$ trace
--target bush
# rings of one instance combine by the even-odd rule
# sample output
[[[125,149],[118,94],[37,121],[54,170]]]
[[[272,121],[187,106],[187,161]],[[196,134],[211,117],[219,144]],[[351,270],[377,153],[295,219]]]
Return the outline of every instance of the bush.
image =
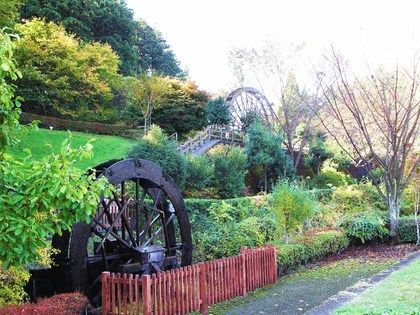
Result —
[[[172,177],[179,187],[183,188],[185,183],[187,162],[185,157],[178,151],[176,142],[170,140],[160,127],[153,125],[148,133],[135,145],[128,151],[127,156],[129,158],[139,158],[149,160],[159,165],[168,175]]]
[[[261,245],[276,238],[276,217],[270,209],[267,196],[250,197],[222,200],[208,200],[186,199],[186,204],[189,214],[192,228],[195,247],[194,254],[194,260],[201,261],[219,258],[237,254],[242,246],[246,246],[251,247]]]
[[[278,231],[280,235],[285,233],[294,232],[302,229],[304,223],[311,215],[317,211],[318,207],[317,201],[309,191],[302,187],[296,184],[293,184],[287,181],[281,181],[274,187],[272,195],[274,212],[277,216],[278,220]]]
[[[64,119],[27,113],[21,113],[20,119],[20,123],[25,124],[29,124],[35,121],[39,121],[39,126],[47,128],[53,127],[54,129],[75,131],[92,133],[99,134],[114,135],[134,139],[140,138],[141,130],[131,129],[124,125],[106,124],[104,123],[90,122]]]
[[[386,210],[386,206],[375,187],[369,182],[361,183],[347,186],[337,187],[333,192],[328,206],[338,213],[345,214],[351,213],[355,213],[367,211],[379,210],[384,211]]]
[[[300,265],[317,260],[329,254],[337,253],[344,249],[349,245],[349,241],[345,233],[341,230],[314,230],[302,236],[297,238],[290,244],[278,242],[273,243],[277,249],[277,263],[279,272],[284,272],[295,268]]]
[[[0,307],[2,307],[11,304],[17,304],[22,303],[26,296],[25,289],[26,284],[30,277],[29,272],[23,268],[15,267],[11,267],[7,269],[0,268]]]
[[[400,223],[398,229],[398,233],[400,242],[417,242],[417,227],[416,223],[415,218],[414,216],[402,216],[404,217],[400,217]]]
[[[378,241],[382,240],[389,235],[389,231],[387,227],[386,215],[382,212],[378,211],[370,211],[356,214],[345,221],[342,225],[345,229],[348,236],[355,241],[361,241],[362,243],[369,242]]]
[[[321,170],[321,172],[314,177],[310,182],[310,186],[314,188],[324,189],[334,187],[346,186],[355,182],[350,176],[344,173],[337,170],[334,166],[330,165],[325,165]]]
[[[214,172],[214,165],[205,154],[199,156],[189,156],[187,160],[187,174],[186,181],[188,184],[184,192],[184,196],[197,198],[198,197],[213,197],[216,193],[215,189],[209,186],[213,180]]]
[[[77,292],[69,293],[56,295],[49,298],[41,299],[35,304],[31,304],[15,305],[0,309],[0,315],[16,314],[29,315],[35,314],[52,315],[59,314],[68,315],[72,315],[85,314],[85,310],[89,308],[89,302],[87,297]]]
[[[230,146],[218,146],[209,151],[209,159],[214,165],[214,176],[211,183],[211,187],[213,187],[217,193],[218,197],[223,199],[237,197],[242,195],[245,187],[245,178],[247,170],[246,157],[242,149]]]

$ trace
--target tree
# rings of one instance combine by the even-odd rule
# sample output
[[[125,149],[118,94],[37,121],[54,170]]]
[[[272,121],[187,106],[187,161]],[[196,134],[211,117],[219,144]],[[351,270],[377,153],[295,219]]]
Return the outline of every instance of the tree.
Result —
[[[402,194],[419,163],[419,155],[414,155],[414,162],[408,171],[403,172],[408,160],[415,150],[415,144],[419,130],[420,102],[418,88],[420,79],[416,64],[410,69],[402,69],[397,66],[391,72],[380,68],[368,76],[364,77],[354,75],[338,54],[333,49],[328,76],[319,72],[318,76],[328,111],[325,115],[320,115],[323,126],[342,148],[355,161],[359,159],[365,161],[369,169],[369,175],[386,205],[388,209],[390,224],[390,236],[396,240],[401,204]]]
[[[121,59],[120,70],[123,75],[135,76],[141,74],[151,67],[160,74],[174,76],[184,76],[183,72],[180,68],[173,52],[160,33],[153,29],[143,21],[135,21],[133,11],[128,8],[124,0],[26,0],[21,10],[22,18],[29,19],[35,17],[58,23],[63,26],[69,33],[74,34],[83,41],[108,43]]]
[[[314,119],[316,113],[320,108],[320,104],[315,97],[318,91],[314,91],[313,95],[301,89],[297,83],[294,73],[294,70],[298,61],[296,57],[300,55],[304,45],[298,45],[290,47],[284,47],[278,43],[268,42],[260,49],[237,48],[231,51],[230,56],[230,60],[233,72],[241,86],[247,81],[249,84],[257,84],[263,93],[275,98],[278,105],[278,121],[285,135],[284,143],[290,155],[293,159],[293,163],[296,170],[300,162],[305,148],[310,137],[310,131],[314,128],[317,123]]]
[[[283,139],[279,134],[269,130],[260,122],[256,121],[248,128],[245,139],[245,150],[248,160],[248,165],[251,167],[263,166],[264,172],[264,191],[268,192],[268,179],[276,180],[280,177],[291,177],[294,173],[290,158],[284,151],[281,146]]]
[[[129,99],[129,103],[127,107],[125,116],[129,119],[139,124],[138,118],[143,116],[143,122],[144,132],[147,133],[151,125],[152,114],[155,109],[162,106],[164,98],[169,92],[171,87],[169,82],[166,78],[153,74],[150,77],[144,74],[136,78],[132,77],[126,78],[126,89],[125,93]]]
[[[307,155],[304,159],[306,165],[310,167],[314,172],[314,174],[318,175],[324,162],[325,161],[333,157],[333,154],[328,147],[326,142],[327,138],[326,134],[322,132],[319,132],[309,139],[309,151]]]
[[[153,121],[170,134],[176,133],[182,136],[193,130],[202,130],[206,125],[206,119],[204,111],[205,105],[209,98],[208,94],[204,91],[198,89],[197,85],[189,81],[184,81],[177,79],[169,79],[170,87],[169,91],[163,96],[162,105],[154,110]]]
[[[15,54],[24,77],[17,81],[17,92],[25,98],[23,110],[46,115],[88,119],[85,117],[101,121],[107,121],[106,108],[110,106],[113,82],[119,78],[117,73],[119,61],[118,57],[107,44],[103,45],[98,43],[82,44],[73,36],[67,34],[64,28],[51,22],[45,22],[38,19],[34,19],[23,24],[16,25],[17,30],[21,33],[22,39],[17,45]]]
[[[136,33],[138,51],[140,68],[144,70],[151,68],[159,74],[174,77],[183,78],[187,75],[180,67],[179,63],[174,53],[160,32],[151,28],[145,21],[141,20],[137,22]]]
[[[209,102],[206,104],[205,111],[208,123],[211,125],[227,125],[230,123],[231,119],[229,109],[226,105],[222,97],[218,97],[218,98],[207,101]]]

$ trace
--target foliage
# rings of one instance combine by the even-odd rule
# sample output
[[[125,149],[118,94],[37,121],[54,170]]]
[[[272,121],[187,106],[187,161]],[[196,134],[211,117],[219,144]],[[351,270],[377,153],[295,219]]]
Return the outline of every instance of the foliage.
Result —
[[[147,24],[144,20],[140,20],[137,24],[136,31],[136,35],[138,39],[137,45],[138,49],[139,61],[140,68],[144,70],[150,68],[158,72],[159,74],[174,77],[184,78],[186,74],[180,67],[179,63],[169,45],[159,31],[155,30]]]
[[[277,248],[277,259],[278,269],[282,272],[292,269],[300,265],[317,260],[329,254],[336,253],[344,249],[349,245],[349,241],[344,232],[340,230],[323,230],[319,231],[315,230],[303,236],[296,238],[291,244],[283,243],[278,241],[273,243]]]
[[[0,2],[0,29],[4,27],[14,27],[14,25],[17,21],[19,16],[19,11],[23,1],[21,0],[9,0],[5,1]]]
[[[206,195],[210,195],[215,194],[210,186],[213,180],[214,172],[214,165],[205,154],[199,156],[188,156],[187,170],[186,187],[184,191],[184,195],[190,197],[203,197]]]
[[[28,271],[21,267],[12,267],[7,269],[3,269],[0,263],[0,308],[10,304],[18,304],[22,302],[26,296],[25,286],[30,277],[30,275]],[[2,312],[0,309],[0,313]]]
[[[345,220],[342,225],[345,229],[348,236],[356,241],[361,241],[362,243],[374,241],[381,241],[389,235],[389,231],[387,227],[387,223],[385,213],[378,211],[371,211],[365,212],[358,213]]]
[[[311,193],[303,187],[293,183],[283,180],[277,183],[272,192],[273,206],[274,211],[277,217],[278,223],[279,234],[283,235],[287,233],[294,232],[302,230],[304,222],[308,219],[317,211],[318,207],[317,201]]]
[[[314,178],[309,181],[310,186],[315,188],[322,189],[344,186],[355,183],[354,179],[353,179],[348,175],[344,173],[337,170],[337,166],[333,163],[325,163],[325,164],[320,171]]]
[[[204,107],[209,97],[205,91],[199,90],[198,86],[192,82],[188,81],[182,81],[178,79],[167,79],[171,87],[163,99],[162,106],[156,109],[152,120],[170,134],[177,132],[181,137],[193,130],[202,130],[206,125],[206,120],[204,111]]]
[[[34,263],[47,264],[45,252],[50,249],[50,243],[47,238],[54,234],[60,234],[64,230],[68,230],[77,221],[89,221],[92,214],[96,212],[98,196],[106,192],[106,179],[96,180],[94,174],[88,175],[74,166],[75,159],[88,158],[92,155],[92,145],[89,143],[83,147],[73,150],[67,140],[62,143],[61,151],[55,155],[49,155],[38,161],[33,160],[30,155],[21,161],[13,159],[7,156],[0,163],[0,201],[2,208],[0,215],[0,260],[7,266],[23,266]]]
[[[24,112],[22,112],[19,120],[22,125],[31,124],[36,121],[38,127],[57,130],[76,131],[94,134],[101,134],[119,136],[130,139],[138,139],[142,134],[142,130],[136,129],[129,129],[128,125],[118,124],[109,124],[103,123],[63,119],[49,116],[45,116]]]
[[[256,121],[248,128],[245,139],[245,150],[248,160],[248,165],[251,167],[263,166],[264,170],[264,187],[267,192],[269,180],[271,183],[279,178],[292,178],[294,175],[294,168],[291,159],[282,148],[283,138],[280,134],[269,130],[260,122]]]
[[[168,175],[172,177],[179,187],[183,187],[185,183],[187,163],[186,159],[177,149],[177,143],[169,139],[162,129],[154,124],[152,126],[148,133],[141,139],[132,148],[128,150],[127,155],[128,158],[139,158],[149,160],[159,165]]]
[[[399,241],[403,243],[406,242],[410,242],[414,243],[417,242],[417,227],[415,218],[412,214],[412,216],[402,216],[400,219],[400,224],[398,229]]]
[[[128,149],[134,145],[135,141],[113,136],[107,136],[76,132],[70,133],[66,131],[55,131],[57,130],[27,128],[27,129],[17,134],[20,141],[17,145],[8,148],[8,153],[16,159],[24,159],[27,155],[26,150],[29,149],[31,153],[31,160],[41,160],[46,156],[60,153],[61,145],[65,139],[70,138],[73,146],[78,147],[91,141],[92,147],[93,157],[89,159],[82,159],[74,161],[74,166],[78,168],[82,171],[86,171],[90,168],[112,159],[120,159],[124,157]]]
[[[164,97],[170,91],[170,85],[167,79],[156,75],[149,76],[144,74],[137,78],[129,77],[124,78],[125,83],[124,86],[124,94],[127,100],[128,106],[126,106],[124,115],[126,120],[131,122],[136,125],[140,125],[140,117],[142,117],[145,122],[145,126],[150,123],[151,115],[153,110],[162,106]]]
[[[0,310],[0,314],[19,314],[23,315],[42,314],[81,314],[85,313],[88,308],[89,310],[89,301],[87,297],[78,292],[58,294],[48,298],[43,298],[38,300],[37,303],[31,304],[27,303],[22,305],[14,305],[1,309]]]
[[[208,124],[213,125],[227,125],[230,123],[231,119],[229,109],[226,105],[223,98],[221,97],[217,97],[219,98],[209,100],[206,105],[205,108],[205,112],[208,123]]]
[[[366,181],[356,184],[338,187],[334,189],[330,200],[326,206],[330,208],[334,211],[340,214],[356,213],[359,212],[377,210],[381,210],[385,211],[385,205],[372,183]]]
[[[325,134],[319,132],[311,137],[308,142],[309,150],[308,154],[304,157],[304,161],[305,165],[311,167],[313,174],[319,174],[323,165],[324,161],[333,157],[333,153],[330,150],[327,144],[327,138]]]
[[[14,81],[21,77],[21,72],[17,68],[17,64],[13,56],[15,45],[16,45],[13,39],[18,39],[18,36],[7,34],[4,30],[0,30],[0,161],[7,145],[11,144],[14,140],[12,135],[19,127],[20,102],[22,98],[15,98],[14,95],[15,87],[7,82],[9,80]]]
[[[261,245],[276,238],[275,231],[276,218],[270,209],[266,198],[258,197],[252,198],[241,198],[222,200],[185,200],[192,225],[193,235],[195,247],[194,254],[194,260],[200,261],[219,258],[231,255],[236,255],[242,246],[247,246],[251,247]]]
[[[15,27],[22,35],[22,40],[16,45],[16,59],[20,65],[23,76],[17,83],[17,92],[25,98],[23,109],[35,113],[53,116],[58,115],[63,117],[80,118],[85,118],[88,114],[98,121],[106,121],[112,110],[109,106],[112,98],[112,82],[118,78],[117,71],[119,62],[118,58],[109,45],[96,43],[88,44],[83,44],[72,35],[67,34],[63,27],[50,22],[48,23],[38,19],[34,19],[23,24],[19,24]]]
[[[104,43],[108,43],[121,59],[120,71],[124,75],[137,75],[151,67],[163,75],[180,76],[184,74],[180,68],[178,62],[169,46],[159,33],[144,22],[135,20],[132,10],[127,7],[125,1],[99,0],[64,0],[60,1],[50,0],[26,0],[21,12],[23,18],[28,19],[35,17],[44,18],[48,21],[52,21],[63,25],[68,32],[73,34],[85,41],[94,41]]]
[[[243,151],[243,150],[236,147],[228,146],[218,146],[209,151],[209,158],[212,163],[214,163],[214,175],[211,186],[214,187],[217,193],[220,198],[229,198],[241,196],[245,187],[246,165],[246,156]]]

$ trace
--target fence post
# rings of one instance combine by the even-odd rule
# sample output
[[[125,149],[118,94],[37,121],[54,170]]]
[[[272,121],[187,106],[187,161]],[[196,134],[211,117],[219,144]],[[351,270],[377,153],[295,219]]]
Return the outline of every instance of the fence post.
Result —
[[[142,281],[142,289],[143,309],[143,314],[146,315],[150,315],[151,313],[151,282],[150,275],[143,275],[141,279]]]
[[[206,287],[207,285],[206,276],[206,267],[205,263],[200,263],[199,266],[199,278],[200,284],[199,282],[200,302],[200,313],[203,314],[208,314],[207,289],[206,291]]]
[[[110,272],[102,272],[101,277],[102,289],[101,293],[102,297],[102,314],[104,315],[109,314],[111,313],[110,306],[110,295],[109,284],[108,280],[110,276]]]
[[[241,287],[241,295],[243,296],[247,294],[247,282],[246,269],[246,265],[245,250],[244,252],[241,248],[240,258],[241,256],[241,267],[240,278],[241,276],[240,283],[242,284]]]
[[[274,246],[272,246],[274,258],[274,268],[273,266],[274,270],[273,272],[274,274],[274,283],[276,282],[278,278],[278,274],[277,269],[278,271],[277,264],[277,248]]]

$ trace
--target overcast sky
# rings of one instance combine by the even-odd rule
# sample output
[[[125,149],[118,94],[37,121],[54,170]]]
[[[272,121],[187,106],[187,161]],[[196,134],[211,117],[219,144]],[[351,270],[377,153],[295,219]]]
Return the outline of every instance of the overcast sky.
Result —
[[[235,84],[231,74],[228,62],[228,53],[233,47],[244,46],[258,46],[268,39],[274,40],[285,44],[305,42],[306,48],[306,56],[314,62],[332,44],[339,49],[342,54],[359,66],[364,65],[366,60],[387,63],[410,59],[420,49],[420,1],[410,1],[406,0],[394,1],[354,0],[348,1],[330,0],[283,0],[261,0],[257,1],[245,0],[151,0],[147,1],[137,0],[127,0],[128,6],[134,10],[136,16],[143,19],[162,33],[172,47],[182,66],[189,71],[190,78],[202,88],[215,92],[232,88]]]

